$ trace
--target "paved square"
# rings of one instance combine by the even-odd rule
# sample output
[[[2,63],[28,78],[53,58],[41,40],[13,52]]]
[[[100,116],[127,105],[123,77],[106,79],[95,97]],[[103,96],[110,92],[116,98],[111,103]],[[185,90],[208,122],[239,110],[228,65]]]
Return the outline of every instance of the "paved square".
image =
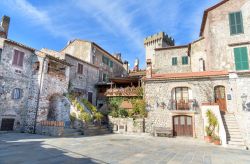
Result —
[[[0,164],[25,163],[35,164],[38,163],[44,164],[55,163],[115,163],[147,163],[151,164],[160,163],[180,163],[187,164],[185,163],[224,164],[250,164],[250,151],[230,149],[226,149],[221,147],[208,144],[196,139],[188,138],[158,138],[147,136],[123,135],[114,135],[116,134],[109,135],[89,137],[63,138],[55,138],[39,135],[12,133],[7,134],[0,134]]]

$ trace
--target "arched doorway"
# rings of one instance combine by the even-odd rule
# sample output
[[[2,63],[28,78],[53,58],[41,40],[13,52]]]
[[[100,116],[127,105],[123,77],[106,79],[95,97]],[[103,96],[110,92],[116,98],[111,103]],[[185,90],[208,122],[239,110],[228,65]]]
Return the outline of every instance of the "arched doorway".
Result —
[[[215,104],[216,102],[219,106],[220,111],[225,112],[227,111],[226,101],[225,88],[226,87],[219,85],[221,86],[215,86],[214,90]]]
[[[192,118],[191,116],[183,115],[176,115],[178,116],[173,116],[173,135],[176,136],[188,136],[192,137],[193,135],[193,125]]]

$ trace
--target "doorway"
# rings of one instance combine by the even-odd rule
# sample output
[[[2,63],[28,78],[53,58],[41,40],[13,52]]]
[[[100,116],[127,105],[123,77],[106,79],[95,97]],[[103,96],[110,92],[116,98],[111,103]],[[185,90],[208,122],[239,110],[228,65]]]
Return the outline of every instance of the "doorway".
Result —
[[[215,104],[216,102],[219,106],[220,111],[222,112],[226,112],[227,110],[226,102],[225,87],[223,86],[217,86],[214,88],[215,100]]]

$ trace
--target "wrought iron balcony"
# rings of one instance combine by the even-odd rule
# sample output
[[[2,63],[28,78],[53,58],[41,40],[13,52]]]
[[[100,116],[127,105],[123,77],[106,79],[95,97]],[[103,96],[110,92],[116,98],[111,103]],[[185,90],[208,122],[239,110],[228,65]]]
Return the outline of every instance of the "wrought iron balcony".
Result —
[[[195,99],[185,100],[175,100],[171,99],[169,105],[170,105],[169,109],[171,110],[186,111],[196,111],[199,106],[197,101]]]

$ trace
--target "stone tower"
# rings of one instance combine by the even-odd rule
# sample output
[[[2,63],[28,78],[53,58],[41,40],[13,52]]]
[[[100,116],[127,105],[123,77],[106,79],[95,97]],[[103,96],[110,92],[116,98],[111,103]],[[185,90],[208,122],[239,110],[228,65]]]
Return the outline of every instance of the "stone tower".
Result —
[[[154,68],[155,62],[155,49],[158,48],[163,48],[175,45],[174,40],[172,37],[170,37],[163,32],[160,32],[156,34],[148,37],[144,39],[144,44],[146,55],[146,61],[151,58],[152,68]]]

